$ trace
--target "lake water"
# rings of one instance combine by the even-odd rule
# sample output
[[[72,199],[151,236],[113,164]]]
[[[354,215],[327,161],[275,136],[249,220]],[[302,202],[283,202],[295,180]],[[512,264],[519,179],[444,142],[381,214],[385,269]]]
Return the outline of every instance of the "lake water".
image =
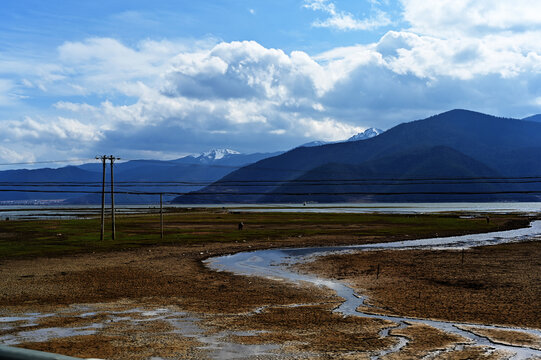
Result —
[[[53,205],[49,206],[45,205],[0,205],[0,220],[35,220],[58,219],[70,219],[94,217],[101,215],[101,205],[68,206],[64,205]],[[159,207],[146,205],[132,205],[126,206],[123,205],[119,206],[115,206],[115,214],[131,214],[155,212],[159,212]],[[110,214],[110,208],[105,207],[106,214]]]
[[[319,213],[323,212],[344,213],[396,213],[400,214],[421,213],[454,212],[481,213],[515,213],[536,214],[541,213],[541,202],[493,202],[489,203],[371,203],[353,204],[349,203],[339,204],[285,204],[263,205],[248,206],[244,205],[238,205],[238,209],[243,211],[274,212],[314,212]]]
[[[541,214],[541,202],[493,202],[491,203],[370,203],[354,204],[350,203],[338,204],[259,204],[255,205],[237,204],[228,204],[184,205],[170,204],[164,205],[164,210],[179,208],[222,208],[231,211],[262,212],[295,212],[318,213],[383,213],[406,214],[416,214],[446,212],[485,213],[517,213],[531,215]],[[83,205],[79,206],[67,205],[0,205],[0,220],[13,220],[68,219],[99,216],[101,209],[101,205]],[[116,205],[116,214],[158,213],[160,205]],[[106,213],[110,212],[110,208],[106,208]]]

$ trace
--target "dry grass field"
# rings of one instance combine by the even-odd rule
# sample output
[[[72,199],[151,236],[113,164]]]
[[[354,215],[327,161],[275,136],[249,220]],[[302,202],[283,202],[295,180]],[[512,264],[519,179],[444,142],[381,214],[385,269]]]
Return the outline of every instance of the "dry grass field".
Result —
[[[346,255],[332,255],[302,266],[303,271],[316,272],[326,277],[342,279],[370,298],[369,302],[382,310],[376,310],[368,307],[362,310],[369,312],[379,311],[388,314],[401,314],[409,317],[430,318],[463,322],[484,323],[528,327],[541,329],[541,242],[526,242],[474,248],[467,250],[463,253],[459,251],[386,251],[364,252]],[[379,277],[376,274],[378,265],[380,269]]]

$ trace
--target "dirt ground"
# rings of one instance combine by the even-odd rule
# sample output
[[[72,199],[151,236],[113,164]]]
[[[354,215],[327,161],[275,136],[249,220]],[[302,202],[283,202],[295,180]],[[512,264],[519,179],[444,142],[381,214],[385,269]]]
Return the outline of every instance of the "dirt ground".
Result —
[[[382,338],[379,331],[397,326],[389,321],[352,317],[345,318],[331,311],[341,302],[332,292],[314,287],[295,285],[262,278],[235,276],[228,273],[210,271],[200,262],[208,257],[260,248],[360,242],[359,236],[349,239],[314,236],[282,239],[276,242],[258,241],[221,244],[158,246],[120,251],[0,261],[0,317],[30,314],[55,314],[38,318],[30,323],[22,321],[0,324],[0,337],[24,333],[40,334],[51,329],[87,329],[99,323],[94,332],[27,341],[17,346],[74,356],[110,359],[148,359],[152,357],[194,359],[216,357],[215,341],[222,349],[243,346],[249,351],[256,349],[252,358],[264,359],[268,354],[281,353],[285,358],[328,359],[367,359],[396,344],[397,338]],[[516,244],[508,248],[501,246],[468,251],[463,265],[459,253],[399,252],[401,256],[383,252],[324,258],[304,268],[329,276],[346,280],[369,294],[374,304],[383,307],[387,312],[402,311],[404,315],[433,317],[510,324],[540,328],[539,309],[541,278],[539,270],[540,248],[535,244]],[[390,331],[411,340],[401,356],[394,354],[387,358],[416,358],[434,349],[444,349],[441,358],[458,359],[497,359],[496,354],[467,346],[450,354],[449,350],[462,340],[428,327],[410,327]],[[424,307],[407,305],[412,298],[423,300]],[[373,280],[377,263],[381,266],[379,279]],[[452,301],[440,304],[445,294],[452,294]],[[481,310],[481,301],[490,303],[489,310]],[[462,306],[456,306],[460,299],[470,299]],[[367,235],[365,241],[374,242],[374,238]]]

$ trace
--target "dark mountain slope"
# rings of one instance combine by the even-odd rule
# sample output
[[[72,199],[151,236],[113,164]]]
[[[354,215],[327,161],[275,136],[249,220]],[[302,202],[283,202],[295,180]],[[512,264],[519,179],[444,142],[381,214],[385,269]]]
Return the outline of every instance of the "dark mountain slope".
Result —
[[[506,176],[518,176],[537,175],[541,174],[541,166],[531,167],[531,160],[514,156],[519,150],[530,149],[534,155],[541,155],[541,123],[502,118],[464,110],[453,110],[427,119],[399,125],[393,129],[393,143],[398,144],[384,151],[403,151],[412,144],[421,147],[437,146],[441,145],[453,148],[464,154],[482,162]],[[374,139],[374,141],[390,132],[389,131]]]
[[[139,192],[166,193],[164,200],[169,201],[178,195],[167,195],[167,193],[183,193],[195,190],[222,177],[235,168],[227,166],[217,166],[201,164],[178,164],[166,161],[130,161],[129,163],[119,164],[124,166],[115,167],[115,201],[119,204],[142,204],[159,202],[159,195],[133,194]],[[101,194],[89,194],[66,200],[70,204],[96,204],[101,202]],[[110,169],[107,165],[107,181],[109,181]],[[181,182],[193,183],[193,185],[184,184]],[[149,181],[154,184],[144,184]],[[110,202],[109,196],[105,201]],[[130,192],[130,194],[123,194],[123,192]],[[164,184],[155,184],[160,182]]]
[[[263,197],[259,201],[269,203],[314,201],[319,202],[354,202],[363,201],[380,202],[391,201],[398,202],[421,201],[460,201],[466,199],[478,201],[496,200],[496,195],[463,196],[444,194],[403,194],[408,193],[481,192],[502,190],[500,185],[468,181],[468,183],[449,180],[436,181],[423,179],[443,178],[454,179],[478,177],[499,177],[498,173],[479,162],[450,148],[442,146],[417,150],[404,154],[388,156],[365,162],[360,165],[326,164],[312,170],[292,181],[278,187]],[[323,173],[327,175],[326,180],[321,182]],[[301,195],[291,195],[301,191],[306,191]],[[390,193],[400,193],[397,195],[387,195]],[[380,179],[390,179],[385,182]],[[421,179],[416,181],[410,179]]]
[[[101,174],[80,169],[74,166],[69,166],[58,169],[52,169],[48,168],[29,170],[9,170],[0,172],[0,183],[4,183],[1,189],[1,200],[7,201],[12,200],[19,200],[42,199],[46,200],[57,199],[63,199],[67,197],[80,196],[80,194],[62,193],[58,192],[67,190],[86,191],[96,191],[96,188],[83,186],[68,188],[64,186],[56,186],[52,183],[79,182],[94,182],[101,181]],[[8,191],[3,190],[16,190],[22,188],[15,186],[8,186],[12,184],[25,185],[25,183],[40,183],[42,186],[25,186],[25,189],[34,190],[48,190],[52,193]],[[49,186],[43,186],[45,184]]]

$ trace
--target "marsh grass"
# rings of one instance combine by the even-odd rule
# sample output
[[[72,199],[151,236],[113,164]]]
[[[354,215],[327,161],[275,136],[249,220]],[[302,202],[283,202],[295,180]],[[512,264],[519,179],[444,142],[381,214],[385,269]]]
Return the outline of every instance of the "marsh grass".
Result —
[[[104,241],[100,241],[100,219],[4,221],[0,222],[0,258],[36,257],[41,256],[56,256],[79,253],[108,251],[163,244],[202,244],[220,242],[225,243],[267,240],[271,242],[279,240],[294,238],[327,237],[335,243],[344,242],[351,243],[357,241],[367,242],[369,237],[378,241],[392,241],[398,238],[405,239],[494,231],[505,228],[523,226],[528,220],[505,216],[493,216],[489,224],[484,218],[462,219],[455,215],[409,215],[363,214],[301,213],[247,213],[237,212],[231,213],[220,210],[196,210],[165,214],[164,238],[160,239],[160,226],[159,215],[116,216],[116,239],[112,241],[110,219],[106,220]],[[237,225],[241,220],[245,225],[244,230],[239,231]]]

